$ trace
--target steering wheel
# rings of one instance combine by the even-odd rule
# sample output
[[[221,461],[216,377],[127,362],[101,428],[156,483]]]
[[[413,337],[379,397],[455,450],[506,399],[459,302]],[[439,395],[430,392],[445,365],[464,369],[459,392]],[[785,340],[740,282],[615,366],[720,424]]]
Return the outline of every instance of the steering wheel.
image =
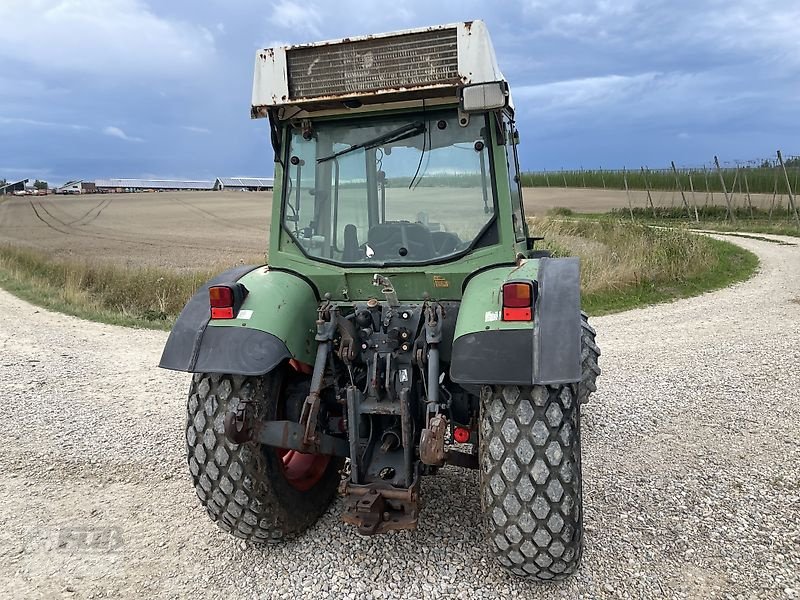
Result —
[[[393,221],[381,224],[372,229],[370,233],[369,245],[375,252],[375,257],[383,259],[406,258],[425,260],[432,258],[433,246],[430,237],[430,232],[423,225],[406,221]],[[427,238],[420,238],[419,232],[423,232]]]

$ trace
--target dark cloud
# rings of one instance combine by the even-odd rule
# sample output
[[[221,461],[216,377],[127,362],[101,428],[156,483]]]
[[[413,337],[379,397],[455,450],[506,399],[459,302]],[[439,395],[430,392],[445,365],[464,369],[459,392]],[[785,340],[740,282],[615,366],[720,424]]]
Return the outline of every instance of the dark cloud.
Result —
[[[800,37],[796,33],[800,10],[796,3],[745,0],[696,2],[542,0],[442,3],[417,1],[366,3],[354,0],[336,2],[281,0],[266,3],[256,0],[158,3],[139,0],[38,1],[5,0],[0,7],[0,61],[0,161],[6,177],[39,166],[54,181],[73,177],[138,176],[147,173],[201,178],[229,174],[268,175],[272,169],[265,122],[248,120],[254,50],[274,42],[296,43],[477,18],[487,20],[501,65],[512,86],[523,136],[522,165],[530,169],[601,165],[605,167],[705,163],[716,153],[749,159],[771,154],[778,146],[793,154],[800,129],[796,117],[800,96]]]

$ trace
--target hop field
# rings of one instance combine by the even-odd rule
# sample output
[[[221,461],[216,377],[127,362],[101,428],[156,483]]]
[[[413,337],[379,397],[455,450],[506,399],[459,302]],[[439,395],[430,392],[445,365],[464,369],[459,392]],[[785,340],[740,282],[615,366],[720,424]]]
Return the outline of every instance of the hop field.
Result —
[[[693,189],[698,193],[714,192],[719,194],[723,193],[722,180],[728,192],[746,193],[749,188],[749,193],[770,194],[785,194],[787,190],[784,174],[780,167],[771,166],[767,167],[747,167],[739,169],[730,168],[722,169],[721,175],[711,169],[678,169],[678,183],[671,169],[643,170],[570,170],[530,172],[522,173],[522,182],[524,187],[553,187],[625,190],[625,180],[629,190],[645,190],[676,191],[682,188],[688,193]],[[796,167],[793,163],[787,167],[787,172],[792,189],[796,191],[800,182],[800,163]]]

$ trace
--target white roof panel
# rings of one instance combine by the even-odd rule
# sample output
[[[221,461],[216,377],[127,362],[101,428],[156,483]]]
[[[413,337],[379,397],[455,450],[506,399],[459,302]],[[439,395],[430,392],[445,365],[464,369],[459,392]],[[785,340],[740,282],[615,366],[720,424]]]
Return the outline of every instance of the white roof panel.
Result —
[[[274,183],[274,178],[260,177],[221,177],[217,179],[223,186],[230,187],[273,187]]]
[[[208,180],[170,180],[148,179],[116,179],[100,179],[96,180],[96,187],[101,188],[122,188],[145,189],[196,190],[213,190],[215,182]]]

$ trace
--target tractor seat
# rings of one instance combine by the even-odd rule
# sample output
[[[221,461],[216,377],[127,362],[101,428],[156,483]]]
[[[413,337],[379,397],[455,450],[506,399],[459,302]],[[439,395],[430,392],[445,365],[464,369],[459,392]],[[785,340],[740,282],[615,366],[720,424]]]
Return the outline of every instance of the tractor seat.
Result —
[[[359,246],[356,226],[353,224],[346,224],[343,231],[343,253],[342,260],[349,263],[358,261],[364,257],[364,252]]]
[[[432,259],[435,255],[431,233],[424,225],[402,221],[394,221],[376,225],[368,231],[368,243],[375,253],[375,258],[382,260],[406,260],[423,261]]]

